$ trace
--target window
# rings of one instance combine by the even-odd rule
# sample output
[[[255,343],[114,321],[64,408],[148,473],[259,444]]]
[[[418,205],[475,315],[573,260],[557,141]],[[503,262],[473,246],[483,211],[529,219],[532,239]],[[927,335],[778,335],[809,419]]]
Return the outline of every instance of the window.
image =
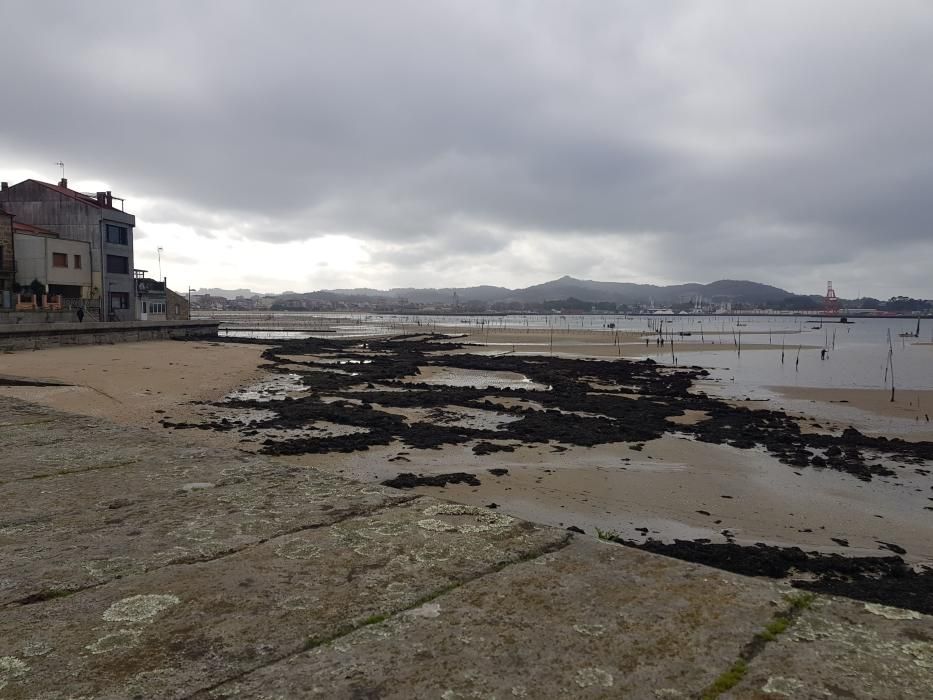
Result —
[[[129,294],[125,292],[111,292],[111,309],[125,309],[129,308]]]
[[[126,227],[108,224],[106,225],[106,239],[108,243],[124,245],[128,245],[128,231]]]
[[[79,255],[73,255],[73,268],[76,269],[82,269],[82,263],[81,256]]]
[[[106,267],[108,273],[125,274],[129,274],[129,260],[126,256],[106,255]]]
[[[57,253],[53,252],[52,257],[52,261],[53,267],[60,268],[68,268],[68,261],[67,254],[63,253]]]

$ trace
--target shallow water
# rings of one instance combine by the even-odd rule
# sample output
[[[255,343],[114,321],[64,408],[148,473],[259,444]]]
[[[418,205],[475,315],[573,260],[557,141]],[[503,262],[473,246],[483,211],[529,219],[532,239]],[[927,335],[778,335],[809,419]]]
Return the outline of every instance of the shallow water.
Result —
[[[510,372],[500,372],[464,369],[449,367],[421,367],[422,375],[405,378],[406,382],[456,387],[491,388],[523,389],[534,390],[547,390],[551,388],[535,382],[523,375]]]

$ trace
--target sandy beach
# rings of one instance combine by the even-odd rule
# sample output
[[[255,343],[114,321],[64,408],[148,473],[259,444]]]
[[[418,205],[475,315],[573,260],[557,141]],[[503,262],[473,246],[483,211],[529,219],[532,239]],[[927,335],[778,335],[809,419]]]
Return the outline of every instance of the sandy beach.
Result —
[[[933,390],[895,389],[895,401],[891,401],[890,389],[822,388],[775,386],[766,388],[778,395],[782,404],[790,410],[802,410],[822,419],[826,428],[852,425],[865,433],[905,438],[911,440],[933,440]]]
[[[107,345],[59,347],[39,350],[0,354],[0,379],[4,376],[63,384],[59,386],[3,386],[0,380],[0,394],[13,396],[70,412],[107,418],[116,422],[158,428],[158,421],[164,411],[176,416],[192,415],[187,402],[216,400],[233,390],[267,377],[267,373],[259,369],[262,346],[203,342],[180,342],[168,340]]]
[[[932,515],[917,517],[933,496],[927,476],[905,469],[896,479],[876,478],[869,483],[833,470],[791,468],[765,451],[705,443],[675,432],[708,419],[700,410],[670,418],[673,432],[639,446],[619,441],[587,446],[552,443],[534,445],[503,441],[513,451],[477,454],[472,443],[425,450],[395,444],[371,446],[367,449],[279,457],[297,464],[317,467],[364,482],[381,482],[404,472],[429,475],[462,472],[474,475],[481,485],[451,484],[444,488],[419,486],[416,491],[476,505],[495,507],[508,514],[561,527],[575,526],[591,534],[605,530],[631,537],[727,539],[742,543],[760,542],[851,554],[881,554],[880,542],[894,542],[907,550],[911,561],[933,561]],[[357,430],[320,420],[303,429],[248,431],[244,422],[263,411],[231,411],[195,402],[214,401],[251,385],[258,396],[271,386],[282,395],[300,396],[305,389],[289,374],[272,375],[260,369],[262,345],[228,343],[164,341],[95,347],[68,347],[1,355],[0,375],[61,383],[65,386],[0,386],[0,393],[81,414],[98,416],[163,432],[167,438],[228,445],[249,451],[261,450],[264,439],[345,435]],[[496,396],[495,388],[522,386],[521,374],[486,373],[488,409],[448,405],[430,409],[375,407],[413,424],[499,430],[515,418],[501,411],[515,406],[544,411],[534,400],[549,387],[539,387],[522,398]],[[915,401],[933,406],[933,392],[902,392],[902,404],[886,405],[880,392],[773,388],[791,401],[802,402],[808,422],[820,420],[832,427],[832,410],[840,406],[899,419],[918,413]],[[284,370],[302,370],[301,360],[313,362],[318,376],[353,376],[338,355],[287,355],[282,358]],[[478,380],[466,370],[425,367],[404,382],[439,382],[438,386],[469,386]],[[244,421],[242,430],[166,430],[159,422],[216,421]],[[594,396],[623,386],[591,380]],[[379,358],[383,353],[361,350],[360,357]],[[343,401],[323,391],[323,401]],[[489,469],[508,470],[494,476]],[[582,345],[592,355],[593,345]]]

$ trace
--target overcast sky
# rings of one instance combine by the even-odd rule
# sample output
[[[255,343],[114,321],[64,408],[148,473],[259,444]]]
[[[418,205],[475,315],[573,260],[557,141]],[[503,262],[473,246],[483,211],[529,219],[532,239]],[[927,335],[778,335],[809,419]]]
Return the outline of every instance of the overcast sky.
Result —
[[[749,278],[799,292],[821,292],[830,278],[841,296],[933,296],[933,2],[926,0],[607,2],[438,1],[408,2],[65,2],[0,0],[0,180],[58,180],[61,159],[71,186],[81,190],[112,189],[137,216],[136,265],[157,273],[157,247],[162,246],[162,271],[174,288],[218,286],[270,291],[366,286],[526,286],[566,274],[587,279],[665,283]]]

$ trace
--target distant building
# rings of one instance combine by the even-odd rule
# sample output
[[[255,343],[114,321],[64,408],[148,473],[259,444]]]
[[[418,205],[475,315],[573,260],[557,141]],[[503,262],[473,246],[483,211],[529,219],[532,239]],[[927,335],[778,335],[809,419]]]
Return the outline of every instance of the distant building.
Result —
[[[9,309],[13,304],[12,295],[15,278],[14,249],[13,216],[0,208],[0,309]]]
[[[185,320],[190,319],[190,308],[189,303],[186,297],[173,291],[166,287],[166,320]]]
[[[136,305],[133,272],[133,232],[136,217],[122,210],[122,200],[113,196],[110,191],[85,194],[69,189],[64,178],[56,185],[30,179],[11,186],[0,184],[0,207],[15,216],[18,223],[39,227],[57,234],[61,240],[80,241],[89,244],[89,269],[91,276],[89,298],[102,301],[102,316],[116,320],[134,320]],[[113,204],[119,201],[119,209]]]
[[[159,281],[145,276],[146,270],[135,270],[137,316],[138,320],[186,320],[190,318],[189,300],[168,288],[166,279]]]
[[[277,299],[277,295],[263,295],[263,296],[255,298],[254,303],[254,307],[258,309],[270,309]]]
[[[134,270],[135,293],[136,303],[136,318],[140,320],[166,320],[167,305],[166,288],[166,280],[159,281],[145,276],[146,270]]]

